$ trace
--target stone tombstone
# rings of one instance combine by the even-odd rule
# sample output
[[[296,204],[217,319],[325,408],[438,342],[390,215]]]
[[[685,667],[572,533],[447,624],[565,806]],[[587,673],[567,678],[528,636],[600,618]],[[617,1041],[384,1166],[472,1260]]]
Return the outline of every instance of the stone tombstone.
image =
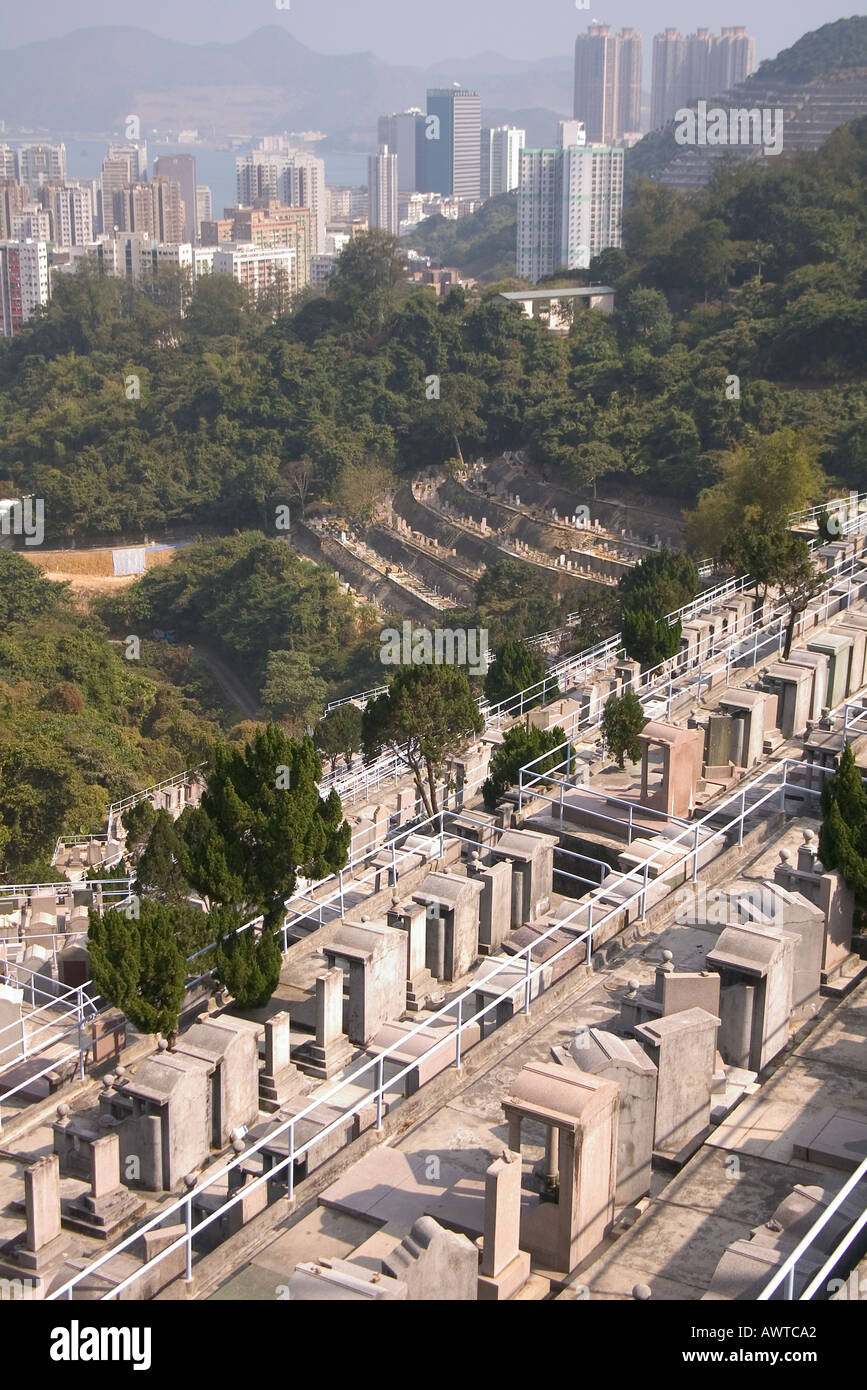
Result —
[[[648,721],[639,737],[642,752],[641,788],[640,799],[642,805],[658,810],[669,816],[686,817],[694,809],[696,784],[700,769],[703,735],[699,729],[690,730],[656,721]],[[653,746],[661,750],[661,777],[651,786],[650,769],[650,753]]]
[[[819,903],[824,915],[825,931],[822,970],[827,975],[831,975],[850,957],[852,938],[855,900],[854,891],[848,887],[839,871],[835,870],[822,874],[820,881]]]
[[[849,683],[849,693],[854,694],[863,688],[867,679],[867,631],[859,622],[856,626],[852,620],[856,615],[847,614],[845,621],[841,621],[836,627],[836,631],[852,640]]]
[[[764,676],[764,682],[768,690],[777,696],[775,723],[786,740],[805,734],[810,714],[813,685],[813,672],[805,667],[784,660],[769,665]]]
[[[732,730],[733,723],[731,715],[723,713],[709,715],[705,742],[704,757],[706,772],[712,769],[722,769],[727,776],[731,760]]]
[[[426,904],[427,910],[426,937],[426,965],[436,979],[453,981],[468,973],[479,957],[479,901],[484,887],[480,880],[435,871],[427,876],[413,895],[414,902]]]
[[[708,965],[721,975],[719,1049],[724,1061],[759,1073],[788,1042],[793,989],[795,937],[779,928],[743,926],[729,926],[720,933],[714,948],[706,957]]]
[[[259,1109],[267,1113],[273,1113],[291,1098],[305,1091],[307,1083],[291,1060],[291,1019],[289,1011],[282,1011],[265,1022],[265,1055],[264,1068],[259,1074]]]
[[[478,1254],[476,1246],[465,1236],[442,1227],[431,1217],[423,1216],[414,1223],[409,1235],[383,1260],[383,1272],[406,1285],[408,1299],[420,1301],[475,1301],[477,1296]]]
[[[800,893],[790,891],[772,882],[766,882],[766,892],[775,899],[770,915],[772,925],[781,925],[785,931],[796,938],[793,961],[791,1017],[798,1020],[814,1017],[819,1008],[822,965],[825,943],[825,917],[821,909]]]
[[[640,1023],[696,1007],[701,1008],[714,1015],[718,1014],[720,985],[718,975],[714,971],[691,972],[677,972],[673,964],[671,951],[663,951],[663,960],[656,968],[653,986],[649,989],[639,987],[628,991],[621,1001],[620,1026],[628,1034]]]
[[[704,1134],[710,1123],[711,1089],[715,1066],[717,1032],[721,1020],[700,1008],[693,1008],[637,1026],[635,1035],[657,1068],[656,1109],[654,1127],[654,1150],[663,1154],[676,1155]]]
[[[201,1059],[211,1067],[211,1146],[220,1150],[228,1145],[235,1129],[249,1126],[255,1122],[258,1114],[258,1048],[255,1034],[242,1026],[234,1027],[231,1018],[227,1016],[195,1024],[184,1032],[175,1048],[174,1055],[184,1055]]]
[[[141,1214],[146,1205],[121,1183],[119,1137],[115,1131],[97,1136],[90,1145],[91,1171],[90,1175],[91,1191],[68,1203],[62,1217],[64,1225],[99,1239],[107,1239],[119,1233]]]
[[[815,651],[804,651],[797,649],[791,653],[789,660],[792,664],[811,669],[813,673],[812,696],[809,711],[809,719],[819,721],[823,710],[829,703],[827,698],[828,692],[830,658],[827,653]]]
[[[618,1129],[616,1207],[621,1208],[637,1201],[650,1191],[656,1105],[657,1067],[635,1040],[622,1038],[601,1028],[587,1027],[578,1030],[568,1052],[571,1061],[584,1072],[617,1083],[620,1087]]]
[[[521,1152],[521,1128],[523,1120],[532,1120],[547,1128],[550,1176],[556,1180],[556,1200],[537,1203],[521,1212],[521,1245],[545,1266],[558,1271],[571,1271],[599,1245],[613,1221],[616,1172],[619,1088],[616,1083],[558,1065],[534,1063],[523,1066],[502,1103],[509,1126],[509,1150]]]
[[[186,1175],[201,1167],[209,1156],[212,1136],[211,1107],[211,1078],[214,1069],[211,1063],[190,1055],[162,1051],[140,1063],[135,1075],[100,1093],[99,1100],[101,1122],[117,1128],[124,1179],[131,1185],[154,1191],[167,1191],[178,1187]],[[136,1176],[127,1177],[129,1159],[134,1159]]]
[[[512,926],[517,927],[536,920],[548,911],[553,884],[553,863],[554,849],[558,842],[557,837],[520,830],[507,830],[491,850],[494,860],[510,860],[512,865]]]
[[[406,938],[404,932],[383,923],[366,921],[359,924],[342,923],[327,945],[323,947],[323,953],[330,967],[340,964],[348,975],[348,1005],[345,1010],[344,1030],[351,1042],[362,1047],[372,1040],[384,1023],[400,1018],[404,1011],[406,991]]]
[[[479,902],[479,951],[482,956],[496,954],[511,930],[513,869],[511,861],[503,860],[486,867],[482,866],[478,858],[471,857],[468,863],[468,875],[481,881],[483,889]]]
[[[406,984],[405,1011],[418,1012],[424,1008],[429,997],[436,989],[435,979],[426,965],[427,945],[427,905],[409,900],[398,902],[395,895],[392,908],[386,913],[389,925],[402,931],[406,941],[406,962],[405,966]]]
[[[520,1154],[505,1149],[502,1156],[494,1161],[486,1171],[483,1252],[478,1281],[478,1301],[505,1301],[512,1297],[526,1282],[530,1272],[530,1254],[520,1249],[522,1167]]]
[[[300,1070],[321,1080],[329,1080],[346,1066],[351,1059],[353,1051],[343,1030],[344,995],[344,974],[341,968],[332,968],[317,975],[315,981],[315,1011],[316,1023],[314,1040],[305,1044],[297,1053],[297,1064]]]
[[[50,1266],[65,1254],[65,1241],[61,1228],[60,1170],[57,1155],[52,1153],[41,1158],[24,1170],[24,1198],[25,1230],[0,1247],[0,1275],[7,1277],[23,1269],[33,1272],[34,1280],[47,1272]]]
[[[742,689],[726,689],[719,698],[719,709],[730,715],[732,722],[732,732],[730,748],[730,760],[735,767],[750,768],[762,760],[765,732],[775,725],[770,713],[776,699],[769,692]]]
[[[807,651],[827,654],[830,658],[828,676],[828,707],[834,708],[844,702],[852,688],[850,684],[850,671],[853,648],[853,634],[847,634],[836,627],[834,630],[813,638],[807,644]]]

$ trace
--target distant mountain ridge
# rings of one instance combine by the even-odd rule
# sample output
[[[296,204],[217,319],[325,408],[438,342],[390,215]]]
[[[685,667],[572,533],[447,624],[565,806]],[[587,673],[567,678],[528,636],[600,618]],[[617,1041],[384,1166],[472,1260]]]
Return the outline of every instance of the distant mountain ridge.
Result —
[[[523,62],[491,53],[414,68],[388,65],[370,52],[334,56],[315,53],[279,26],[271,24],[234,43],[189,44],[161,38],[136,27],[116,26],[76,30],[65,36],[0,51],[0,116],[8,129],[66,130],[94,133],[120,132],[129,113],[138,115],[144,130],[194,128],[217,137],[289,129],[320,129],[333,135],[345,132],[374,131],[378,115],[413,105],[424,106],[426,87],[459,83],[479,90],[484,106],[500,111],[515,108],[544,108],[569,114],[572,80],[571,56]]]

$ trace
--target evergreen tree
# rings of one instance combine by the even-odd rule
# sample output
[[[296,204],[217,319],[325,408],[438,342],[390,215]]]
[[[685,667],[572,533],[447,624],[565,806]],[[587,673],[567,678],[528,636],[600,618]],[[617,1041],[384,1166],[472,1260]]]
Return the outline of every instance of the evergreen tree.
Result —
[[[141,894],[159,899],[170,904],[184,903],[189,899],[190,885],[186,870],[188,855],[176,823],[165,809],[155,812],[152,828],[145,848],[138,861],[137,868],[136,891]]]
[[[493,754],[489,767],[489,775],[482,788],[484,803],[487,810],[492,812],[509,787],[516,785],[519,780],[520,768],[547,753],[552,754],[534,766],[533,774],[542,774],[567,759],[566,736],[562,727],[546,730],[515,724],[506,734],[502,743]],[[559,749],[555,756],[553,749]]]
[[[606,748],[614,756],[620,769],[624,769],[626,756],[632,762],[637,762],[641,755],[641,745],[638,737],[648,720],[637,694],[630,685],[621,696],[613,695],[607,700],[603,711],[602,732]]]
[[[314,731],[314,743],[318,751],[331,760],[332,772],[335,770],[338,758],[342,755],[348,764],[361,747],[362,737],[362,711],[354,704],[347,702],[331,710],[317,725]]]
[[[245,931],[238,930],[244,924],[242,916],[230,907],[219,906],[208,915],[214,941],[218,942],[213,958],[213,971],[219,983],[225,987],[241,1008],[261,1008],[267,1004],[279,982],[282,960],[281,949],[274,931],[266,925],[259,931],[251,926]]]
[[[546,672],[546,663],[540,652],[529,647],[522,640],[508,639],[498,647],[495,660],[490,667],[485,678],[484,688],[485,696],[491,704],[497,704],[542,681]],[[549,701],[560,693],[556,680],[552,679],[523,706],[526,710],[544,701]]]
[[[140,1032],[161,1033],[170,1039],[177,1029],[179,1013],[184,996],[186,965],[177,937],[175,920],[171,909],[150,899],[138,903],[137,916],[125,909],[109,909],[102,916],[91,908],[89,915],[88,946],[92,978],[97,992],[120,1010]]]
[[[239,751],[219,744],[200,807],[186,810],[179,824],[186,848],[190,883],[212,904],[232,905],[247,920],[262,912],[269,927],[282,922],[283,905],[294,889],[298,870],[318,879],[344,866],[352,832],[343,817],[340,801],[333,791],[324,799],[319,796],[318,783],[323,769],[309,737],[293,741],[275,724],[269,724]]]
[[[861,769],[857,766],[851,745],[847,742],[841,754],[837,774],[825,779],[821,792],[822,824],[819,840],[819,857],[826,869],[838,869],[862,906],[867,905],[867,791],[864,786]]]
[[[484,724],[465,674],[451,665],[420,664],[400,668],[388,690],[367,705],[363,714],[363,749],[366,762],[373,761],[385,747],[394,752],[411,772],[429,818],[438,812],[438,784],[448,757],[456,753],[483,730]]]

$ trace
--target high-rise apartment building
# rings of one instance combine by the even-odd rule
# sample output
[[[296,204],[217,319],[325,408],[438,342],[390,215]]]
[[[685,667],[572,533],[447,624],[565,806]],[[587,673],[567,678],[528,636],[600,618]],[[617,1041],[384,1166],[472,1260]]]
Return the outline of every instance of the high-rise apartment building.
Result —
[[[298,290],[294,251],[289,247],[260,248],[252,244],[238,244],[216,248],[213,258],[213,273],[218,274],[229,274],[246,289],[254,302],[269,290],[274,289],[280,310],[289,308],[290,296]]]
[[[148,234],[159,241],[170,243],[181,243],[187,240],[183,234],[185,223],[184,206],[179,182],[157,176],[151,183],[143,182],[124,187],[114,194],[112,206],[113,225],[122,231]]]
[[[325,161],[313,155],[286,147],[276,151],[260,149],[236,159],[236,177],[238,205],[253,205],[259,200],[269,197],[285,205],[310,208],[312,221],[316,243],[311,252],[317,251],[325,242],[326,218]]]
[[[668,29],[654,37],[651,109],[651,129],[658,128],[673,118],[676,112],[697,99],[719,96],[745,80],[755,68],[755,42],[743,26],[724,28],[718,36],[707,29],[699,29],[693,34],[685,37],[675,29]]]
[[[481,101],[478,93],[458,88],[428,90],[423,140],[423,169],[417,168],[417,183],[421,191],[438,192],[449,197],[478,199],[480,195],[481,173]]]
[[[517,223],[517,276],[535,282],[561,268],[587,268],[592,258],[608,247],[621,245],[624,149],[567,143],[559,148],[522,150]],[[563,122],[564,138],[568,139],[574,133],[571,123]]]
[[[50,296],[47,244],[43,241],[28,239],[17,241],[0,241],[0,336],[11,337],[25,324],[39,306],[47,304]]]
[[[520,155],[525,143],[525,131],[514,126],[505,126],[482,129],[480,144],[480,192],[482,198],[493,197],[518,187],[520,176]]]
[[[57,246],[63,247],[82,246],[92,242],[94,234],[94,213],[90,188],[85,185],[65,184],[46,189],[45,203],[52,219],[52,239]]]
[[[44,183],[66,180],[66,148],[64,144],[53,145],[47,144],[30,144],[21,146],[18,152],[19,176],[20,182],[28,186],[33,196]]]
[[[312,213],[309,208],[283,205],[272,199],[261,199],[256,207],[226,209],[227,218],[209,222],[202,228],[202,237],[211,244],[244,243],[267,249],[291,247],[295,254],[295,285],[299,289],[309,284],[314,230]]]
[[[376,155],[368,157],[368,219],[370,228],[379,228],[394,236],[399,234],[398,211],[398,156],[389,149],[388,145],[381,144]]]
[[[48,242],[52,241],[52,220],[50,214],[37,203],[28,203],[21,211],[13,216],[11,222],[11,239],[18,241],[32,240]]]
[[[424,138],[425,115],[419,108],[413,108],[406,111],[380,117],[378,123],[378,145],[387,145],[390,153],[396,155],[398,188],[399,192],[411,192],[417,189],[417,152],[420,140]]]
[[[575,49],[573,116],[585,124],[588,142],[606,144],[640,130],[642,60],[643,48],[642,37],[635,29],[625,28],[616,35],[609,25],[593,23],[586,32],[577,37]]]
[[[198,237],[196,186],[196,162],[194,156],[186,154],[158,155],[154,162],[154,183],[158,178],[177,182],[180,187],[180,195],[184,205],[182,235],[178,240],[194,244]]]
[[[203,222],[212,219],[212,191],[209,185],[196,185],[196,207],[197,223],[201,236],[201,227]]]
[[[22,212],[29,199],[29,191],[13,178],[0,178],[0,241],[13,240],[12,222],[16,215]]]
[[[111,142],[108,147],[107,159],[114,159],[118,158],[126,160],[129,169],[129,183],[143,181],[147,176],[147,142],[135,142],[123,143]]]
[[[18,182],[19,174],[18,154],[17,150],[7,144],[0,143],[0,181],[7,181]]]
[[[624,28],[618,36],[617,79],[617,105],[615,119],[615,138],[619,139],[626,135],[641,132],[641,101],[643,58],[643,42],[641,34],[633,28]]]

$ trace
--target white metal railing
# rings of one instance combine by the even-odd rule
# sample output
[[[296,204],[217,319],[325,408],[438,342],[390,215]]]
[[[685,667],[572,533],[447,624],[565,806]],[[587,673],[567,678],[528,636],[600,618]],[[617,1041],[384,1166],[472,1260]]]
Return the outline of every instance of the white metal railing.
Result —
[[[228,1212],[256,1188],[273,1181],[285,1169],[289,1200],[294,1196],[294,1168],[320,1141],[375,1102],[377,1130],[381,1130],[386,1095],[419,1066],[419,1056],[404,1066],[396,1060],[397,1073],[384,1078],[387,1059],[404,1050],[411,1039],[427,1033],[432,1045],[421,1054],[425,1059],[448,1047],[454,1057],[446,1064],[460,1066],[463,1031],[472,1024],[481,1026],[509,998],[515,1006],[523,996],[523,1011],[529,1015],[533,996],[545,987],[542,977],[558,961],[578,951],[590,965],[595,933],[636,904],[645,915],[650,865],[658,863],[655,885],[683,882],[681,875],[690,872],[697,880],[699,852],[737,832],[741,844],[747,820],[770,806],[785,811],[787,787],[800,797],[819,795],[801,782],[788,782],[789,768],[809,769],[807,765],[789,760],[770,766],[694,824],[689,824],[637,868],[606,878],[599,888],[588,892],[569,915],[551,924],[535,941],[512,956],[489,960],[495,967],[417,1025],[398,1042],[383,1049],[310,1101],[298,1114],[280,1123],[240,1154],[206,1175],[191,1192],[162,1209],[154,1218],[90,1264],[47,1297],[72,1299],[75,1287],[147,1232],[161,1224],[184,1223],[184,1234],[102,1297],[111,1301],[176,1250],[185,1249],[187,1279],[192,1275],[194,1237]],[[200,1196],[285,1134],[289,1153],[194,1226],[193,1203]],[[296,1126],[313,1118],[324,1105],[340,1112],[307,1141],[295,1146]],[[573,922],[575,935],[552,955],[534,966],[533,957],[541,943]],[[505,972],[520,973],[521,978],[497,992],[490,989],[491,981]],[[626,889],[626,896],[612,906],[605,902],[613,888]],[[714,830],[708,823],[733,807],[740,807]],[[481,991],[494,997],[480,1008],[475,1008],[475,996]],[[346,1105],[336,1104],[338,1095],[350,1087],[354,1095]],[[443,811],[437,817],[441,842],[446,839]],[[746,806],[747,792],[758,790],[758,799]],[[452,1023],[436,1041],[437,1024]],[[371,1092],[357,1096],[363,1077]]]
[[[331,701],[325,707],[325,715],[342,706],[349,703],[366,705],[368,701],[387,691],[388,686],[382,685],[358,693]]]
[[[194,767],[184,771],[111,804],[108,811],[109,823],[117,815],[157,793],[192,780],[205,768],[206,763],[202,762]]]
[[[795,1297],[794,1289],[797,1266],[802,1257],[813,1248],[822,1232],[852,1192],[867,1179],[867,1158],[865,1158],[757,1296],[757,1301],[769,1301],[785,1280],[784,1298],[792,1302]],[[867,1187],[864,1192],[865,1206],[860,1215],[825,1261],[818,1272],[801,1294],[798,1301],[810,1301],[822,1285],[828,1274],[838,1263],[860,1233],[867,1221]]]
[[[848,496],[835,498],[789,514],[787,521],[788,527],[795,527],[818,519],[825,511],[829,514],[836,510],[855,505],[856,507],[867,503],[867,492],[859,493],[852,491]]]

